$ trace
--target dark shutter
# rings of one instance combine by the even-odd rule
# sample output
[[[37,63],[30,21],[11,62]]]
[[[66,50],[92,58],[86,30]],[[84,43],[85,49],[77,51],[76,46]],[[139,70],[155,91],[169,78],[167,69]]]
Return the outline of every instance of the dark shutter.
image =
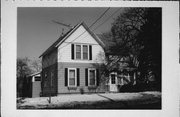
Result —
[[[99,69],[96,69],[96,79],[97,83],[96,81],[97,84],[95,85],[99,86],[99,79],[100,81],[99,73]]]
[[[71,58],[74,59],[74,44],[71,44]]]
[[[85,86],[88,86],[88,68],[86,68],[85,71]]]
[[[80,71],[78,67],[77,69],[77,86],[81,85],[80,84]]]
[[[89,45],[89,60],[92,60],[92,47],[93,46]]]
[[[65,86],[68,86],[68,68],[65,68]]]

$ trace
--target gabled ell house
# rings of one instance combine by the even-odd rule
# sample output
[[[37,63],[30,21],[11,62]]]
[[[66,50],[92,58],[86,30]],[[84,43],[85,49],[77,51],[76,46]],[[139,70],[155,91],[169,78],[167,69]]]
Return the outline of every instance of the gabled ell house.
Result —
[[[42,57],[42,95],[45,96],[50,94],[53,95],[72,93],[81,93],[79,92],[83,90],[83,92],[87,93],[98,92],[105,92],[105,88],[100,88],[102,83],[100,83],[100,70],[94,66],[96,65],[94,64],[102,64],[103,60],[99,59],[99,55],[104,56],[104,44],[87,26],[84,22],[78,24],[71,29],[65,34],[61,36],[58,40],[47,49],[40,57]]]
[[[107,79],[109,79],[107,82],[102,80],[101,71],[98,66],[99,66],[105,62],[105,57],[108,54],[104,52],[110,42],[106,42],[91,31],[83,21],[70,29],[67,33],[63,35],[44,52],[40,57],[42,57],[42,78],[41,87],[43,96],[63,94],[81,93],[82,92],[87,93],[112,92],[119,92],[119,86],[121,86],[129,83],[130,82],[136,83],[136,73],[134,72],[134,68],[130,68],[126,63],[125,65],[123,61],[119,63],[114,63],[113,67],[118,65],[118,67],[113,68]],[[116,58],[116,55],[109,54],[108,56],[114,56],[110,58]]]

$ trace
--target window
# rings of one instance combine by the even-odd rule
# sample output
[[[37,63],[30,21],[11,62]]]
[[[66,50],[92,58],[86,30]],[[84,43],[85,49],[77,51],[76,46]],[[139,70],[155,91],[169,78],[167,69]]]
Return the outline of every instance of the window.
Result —
[[[87,45],[83,45],[83,59],[88,59],[88,46]]]
[[[44,82],[44,87],[48,87],[48,75],[46,71],[44,74],[44,78],[45,77],[43,84]]]
[[[115,74],[111,74],[111,84],[115,84],[116,83]]]
[[[53,83],[54,85],[54,74],[52,70],[51,72],[51,79],[50,77],[51,81],[51,87],[54,87]]]
[[[68,79],[69,83],[68,81],[68,86],[76,86],[76,69],[72,68],[68,68],[70,69],[68,70],[69,72],[69,76],[68,74],[69,77]]]
[[[94,69],[89,69],[89,86],[95,86],[96,84],[96,70]]]
[[[71,57],[72,59],[83,60],[92,60],[92,46],[90,45],[76,44],[72,44],[71,47]]]
[[[81,59],[81,45],[76,45],[76,59]]]
[[[41,81],[41,77],[35,77],[35,81]]]

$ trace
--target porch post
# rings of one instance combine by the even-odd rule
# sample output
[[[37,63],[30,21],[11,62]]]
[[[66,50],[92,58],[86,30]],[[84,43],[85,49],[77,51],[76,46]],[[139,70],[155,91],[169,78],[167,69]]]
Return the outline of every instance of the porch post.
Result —
[[[118,78],[117,80],[118,75],[116,71],[115,76],[115,84],[118,85]]]
[[[134,81],[133,85],[136,85],[136,72],[134,72],[133,78],[134,76]]]
[[[130,83],[130,76],[128,71],[128,76],[127,76]]]
[[[32,82],[35,82],[35,77],[33,75],[32,80]]]

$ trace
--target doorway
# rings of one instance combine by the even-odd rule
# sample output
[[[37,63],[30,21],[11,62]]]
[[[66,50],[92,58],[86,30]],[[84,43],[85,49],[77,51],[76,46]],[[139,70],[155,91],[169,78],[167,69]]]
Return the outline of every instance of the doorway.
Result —
[[[110,74],[110,79],[109,86],[110,90],[109,88],[110,92],[118,92],[117,81],[117,73],[114,73],[114,72]]]

